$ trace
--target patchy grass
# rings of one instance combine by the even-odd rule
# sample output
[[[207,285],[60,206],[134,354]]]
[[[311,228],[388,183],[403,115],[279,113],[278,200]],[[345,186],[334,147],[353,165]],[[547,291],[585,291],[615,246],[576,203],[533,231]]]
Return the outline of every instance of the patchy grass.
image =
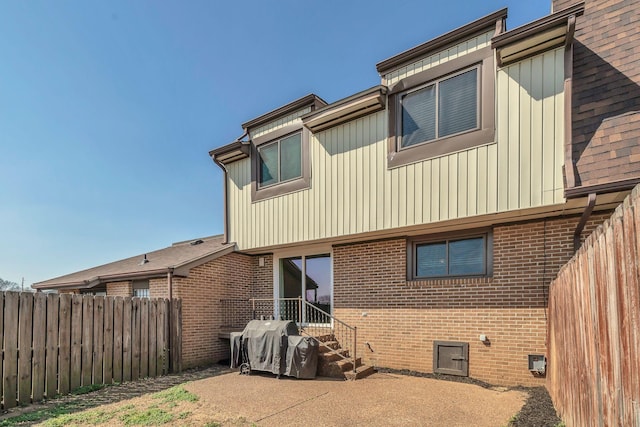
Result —
[[[91,385],[88,385],[82,386],[70,392],[72,393],[69,394],[76,395],[80,395],[90,393],[104,388],[108,385],[102,384],[95,384]]]
[[[153,394],[152,397],[155,399],[161,400],[162,403],[175,403],[183,401],[188,402],[197,402],[200,398],[194,394],[189,392],[184,388],[184,384],[182,384]]]
[[[29,412],[13,417],[0,421],[0,427],[9,427],[17,425],[36,422],[51,418],[62,416],[78,410],[82,407],[76,404],[65,404],[54,407],[43,409],[31,412]]]

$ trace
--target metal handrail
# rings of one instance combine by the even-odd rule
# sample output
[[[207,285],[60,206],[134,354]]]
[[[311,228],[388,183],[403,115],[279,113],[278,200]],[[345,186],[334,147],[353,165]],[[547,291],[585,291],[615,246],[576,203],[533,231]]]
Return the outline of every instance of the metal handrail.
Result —
[[[332,353],[337,355],[344,360],[349,360],[352,364],[354,373],[356,373],[357,345],[357,327],[349,325],[331,314],[315,306],[301,297],[295,298],[251,298],[252,316],[255,319],[259,317],[260,303],[273,303],[271,318],[281,320],[291,320],[296,322],[302,333],[310,337],[323,346],[331,350]],[[306,330],[327,328],[321,325],[329,325],[332,337],[339,343],[340,347],[348,351],[348,357],[335,350]],[[260,317],[265,317],[263,313]]]

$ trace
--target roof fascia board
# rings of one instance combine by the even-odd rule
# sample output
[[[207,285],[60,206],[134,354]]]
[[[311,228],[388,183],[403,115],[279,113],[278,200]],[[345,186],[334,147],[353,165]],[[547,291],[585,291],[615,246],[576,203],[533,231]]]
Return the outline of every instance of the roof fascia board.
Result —
[[[247,130],[275,120],[280,117],[284,116],[309,106],[314,110],[327,105],[326,101],[314,94],[310,94],[260,116],[242,124],[242,127]]]
[[[374,112],[385,108],[387,87],[382,85],[378,85],[337,101],[312,112],[306,114],[301,117],[303,124],[313,131],[323,130]]]
[[[549,30],[562,26],[566,26],[570,16],[581,16],[584,12],[584,2],[581,2],[565,9],[539,19],[528,24],[523,25],[512,30],[494,36],[491,41],[492,48],[497,49],[531,37]]]
[[[394,69],[423,57],[435,51],[440,50],[465,38],[489,29],[496,28],[496,21],[504,21],[507,16],[507,9],[505,8],[470,23],[449,32],[445,34],[378,63],[376,67],[379,74],[383,75]]]

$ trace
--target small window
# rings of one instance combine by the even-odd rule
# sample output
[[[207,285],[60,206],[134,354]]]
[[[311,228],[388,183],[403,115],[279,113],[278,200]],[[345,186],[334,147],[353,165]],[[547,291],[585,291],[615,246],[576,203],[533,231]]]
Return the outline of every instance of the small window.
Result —
[[[251,157],[252,165],[251,171],[252,189],[252,198],[253,202],[305,189],[310,187],[310,182],[309,131],[302,128],[300,123],[295,123],[272,132],[252,139]]]
[[[478,126],[479,109],[478,78],[478,67],[457,74],[401,94],[399,98],[401,114],[400,129],[400,149],[446,137],[471,130],[475,130]]]
[[[297,133],[265,145],[258,149],[259,157],[259,187],[264,187],[292,180],[302,176],[302,142],[301,133]]]
[[[455,277],[472,277],[487,276],[491,274],[492,256],[490,233],[477,235],[454,237],[446,239],[416,239],[411,241],[408,247],[408,254],[409,280]]]
[[[140,280],[138,281],[134,281],[133,284],[133,297],[144,298],[150,298],[149,281],[147,280]]]

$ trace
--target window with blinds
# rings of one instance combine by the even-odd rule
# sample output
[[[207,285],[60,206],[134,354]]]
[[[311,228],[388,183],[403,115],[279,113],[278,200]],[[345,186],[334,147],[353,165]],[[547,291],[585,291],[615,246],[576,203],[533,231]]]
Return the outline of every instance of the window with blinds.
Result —
[[[478,129],[479,123],[479,68],[475,67],[461,72],[455,75],[438,80],[406,92],[399,97],[401,114],[400,129],[400,144],[402,148],[433,141],[468,131]]]
[[[468,237],[459,237],[448,239],[431,240],[415,239],[409,246],[409,279],[439,278],[473,276],[487,276],[491,274],[491,242],[490,233]]]

